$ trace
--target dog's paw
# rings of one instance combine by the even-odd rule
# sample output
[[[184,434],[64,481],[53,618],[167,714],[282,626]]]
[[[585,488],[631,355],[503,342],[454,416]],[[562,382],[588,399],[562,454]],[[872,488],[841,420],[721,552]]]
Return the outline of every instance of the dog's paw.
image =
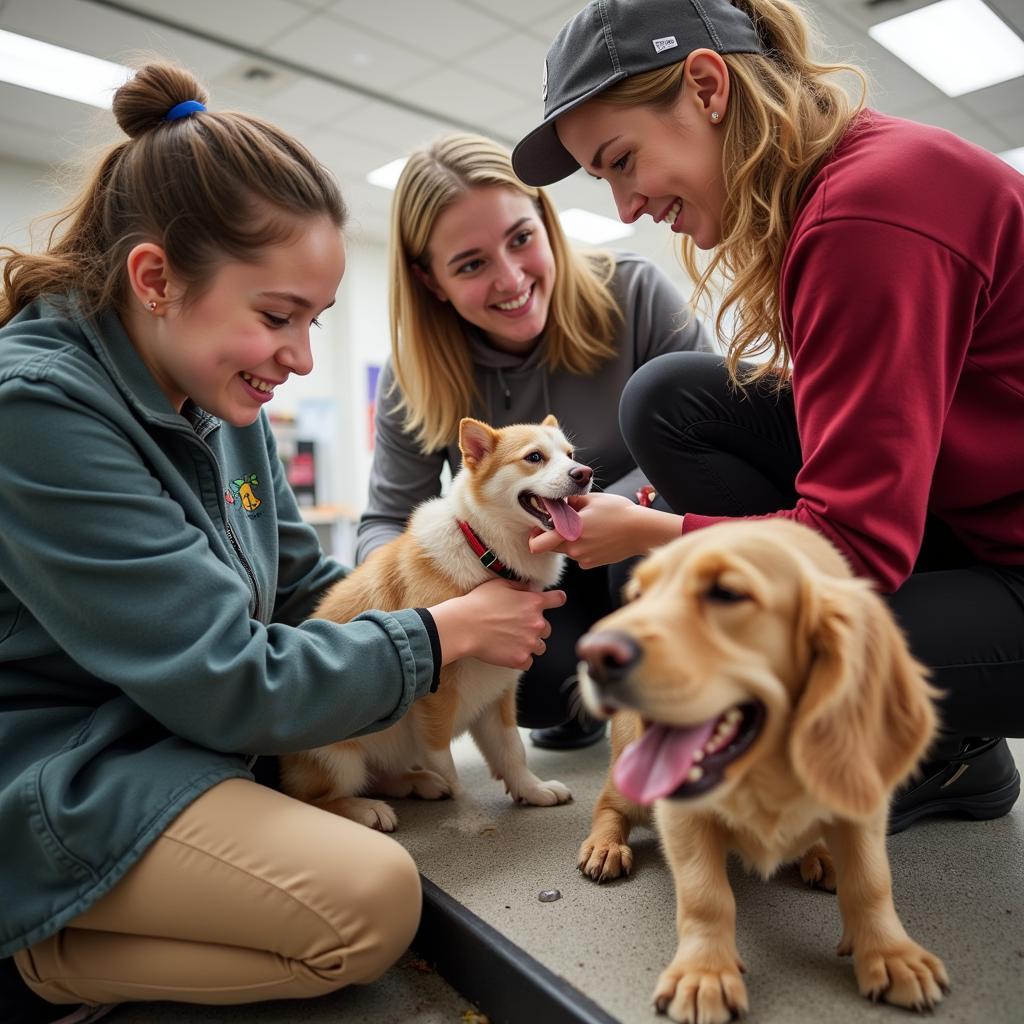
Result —
[[[384,801],[366,798],[350,798],[346,801],[347,807],[344,816],[349,818],[372,829],[387,833],[393,832],[397,828],[398,820],[397,815],[392,807]]]
[[[908,938],[892,948],[854,951],[854,965],[860,993],[874,1002],[883,1001],[920,1012],[933,1009],[950,989],[948,976],[941,960]]]
[[[836,892],[836,877],[834,865],[831,855],[823,844],[817,843],[804,853],[800,863],[800,874],[803,881],[813,888],[821,889],[832,893]]]
[[[632,869],[633,857],[631,849],[627,844],[589,836],[580,847],[577,862],[577,869],[583,874],[599,883],[630,875]]]
[[[568,786],[551,778],[546,782],[534,775],[531,774],[514,782],[505,779],[505,792],[518,804],[527,804],[532,807],[553,807],[557,804],[567,804],[572,798]]]
[[[571,791],[561,782],[554,780],[542,781],[535,778],[531,783],[525,786],[517,793],[513,792],[513,798],[522,804],[536,806],[552,806],[566,803],[572,800]]]
[[[653,1001],[656,1011],[681,1024],[724,1024],[747,1012],[748,1006],[745,984],[740,976],[740,965],[734,961],[718,965],[689,961],[674,960],[662,973],[654,990]]]

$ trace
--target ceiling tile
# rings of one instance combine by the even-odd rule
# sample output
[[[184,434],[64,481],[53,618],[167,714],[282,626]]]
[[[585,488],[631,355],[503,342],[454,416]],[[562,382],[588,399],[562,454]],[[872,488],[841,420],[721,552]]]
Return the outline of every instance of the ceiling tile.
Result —
[[[279,115],[290,114],[314,124],[333,121],[345,114],[355,110],[366,103],[365,97],[350,90],[311,78],[302,78],[266,99],[268,111]]]
[[[869,80],[868,100],[870,105],[891,114],[906,115],[916,107],[941,100],[945,96],[941,91],[912,69],[870,41],[871,47],[865,46],[865,53],[860,64],[868,72]]]
[[[518,108],[510,113],[503,116],[500,127],[503,135],[512,145],[539,125],[543,117],[543,110],[541,102],[534,102]]]
[[[267,121],[279,129],[293,136],[310,149],[319,138],[319,132],[313,122],[290,113],[269,109],[264,101],[255,99],[233,91],[219,88],[211,97],[211,110],[238,112]]]
[[[297,64],[310,66],[345,82],[350,82],[358,89],[360,85],[376,90],[391,91],[438,67],[435,62],[332,18],[321,15],[310,19],[268,46],[267,53],[279,55]]]
[[[501,116],[522,105],[522,97],[483,80],[453,69],[446,69],[418,80],[398,92],[419,105],[430,108],[469,125],[479,125],[484,133],[502,130]]]
[[[251,0],[175,0],[171,6],[164,0],[123,0],[130,6],[144,13],[151,13],[177,23],[185,23],[200,31],[255,47],[269,41],[310,17],[310,12],[285,0],[259,0],[256,10]]]
[[[87,159],[98,149],[125,139],[109,111],[5,83],[0,82],[1,139],[6,141],[3,147],[14,159],[54,162],[74,161],[81,157]]]
[[[264,117],[292,132],[335,172],[353,211],[351,231],[384,240],[391,194],[365,183],[364,173],[465,122],[510,146],[540,120],[539,79],[543,58],[554,34],[585,0],[197,0],[181,0],[172,7],[154,0],[120,0],[137,8],[135,15],[83,0],[0,0],[0,27],[118,61],[141,51],[155,51],[190,66],[211,90],[214,108],[236,108]],[[866,26],[924,5],[932,0],[897,0],[868,6],[861,0],[815,0],[812,7],[835,56],[867,66],[876,86],[869,101],[881,110],[941,125],[997,151],[1024,143],[1024,78],[951,100],[866,36]],[[48,164],[87,153],[89,145],[120,137],[108,113],[8,86],[0,86],[0,157]],[[558,207],[579,206],[614,218],[616,211],[607,187],[579,172],[551,188]],[[640,222],[635,235],[615,245],[673,263],[672,238],[656,225]],[[243,51],[260,48],[287,64],[277,81],[254,84],[239,73],[258,58]],[[1024,32],[1024,0],[987,0],[1008,22]],[[196,30],[159,28],[151,18],[164,16]],[[213,45],[202,37],[205,32],[236,45]],[[351,88],[332,84],[327,78],[351,81]],[[681,268],[675,275],[684,291],[687,286]]]
[[[390,147],[354,138],[348,134],[319,131],[315,138],[303,140],[317,158],[341,177],[350,178],[362,183],[367,173],[395,158],[395,151]]]
[[[506,0],[458,0],[462,6],[478,9],[508,23],[528,27],[543,18],[552,16],[552,12],[567,11],[566,20],[576,10],[583,9],[584,1],[574,2],[567,0],[517,0],[513,4]]]
[[[440,134],[454,130],[454,126],[450,121],[440,117],[436,119],[423,117],[388,104],[373,101],[348,114],[322,129],[329,136],[341,138],[347,137],[361,139],[381,147],[389,153],[388,160],[407,154],[411,149],[430,141]]]
[[[957,97],[958,102],[981,117],[995,123],[1004,118],[1011,118],[1024,112],[1024,76]]]
[[[818,0],[821,5],[860,33],[864,33],[868,27],[907,13],[935,2],[935,0],[880,0],[870,3],[865,0]]]
[[[949,98],[943,99],[914,108],[909,115],[913,120],[944,128],[977,145],[996,151],[1009,147],[1010,139],[994,129],[990,124],[974,115]]]
[[[537,39],[524,33],[508,31],[503,38],[475,52],[463,56],[459,62],[463,69],[504,87],[511,93],[534,100],[539,108],[541,101],[541,88],[542,72],[547,47]]]
[[[1016,30],[1018,34],[1024,36],[1024,4],[1019,0],[986,0],[989,6],[1008,24]]]
[[[564,24],[585,6],[581,3],[569,3],[571,4],[553,7],[547,16],[533,19],[527,27],[532,33],[543,41],[546,50]]]
[[[331,15],[413,50],[442,54],[446,59],[455,59],[505,35],[508,30],[507,24],[479,11],[461,5],[452,0],[375,0],[371,3],[361,0],[338,0],[328,11]]]
[[[132,15],[77,0],[52,0],[48,3],[36,3],[31,0],[10,0],[0,11],[0,28],[111,60],[136,64],[154,54],[184,64],[205,79],[221,73],[238,60],[238,52],[205,41],[187,33],[154,25],[141,16]]]

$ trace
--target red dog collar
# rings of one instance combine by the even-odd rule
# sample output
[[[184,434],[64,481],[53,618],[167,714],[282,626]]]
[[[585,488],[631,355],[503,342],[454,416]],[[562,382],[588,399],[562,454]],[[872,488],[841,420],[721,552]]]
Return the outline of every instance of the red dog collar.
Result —
[[[468,523],[461,520],[457,520],[458,525],[473,551],[477,556],[482,565],[497,575],[509,580],[520,581],[521,577],[513,570],[504,565],[497,557],[493,551],[486,547]]]

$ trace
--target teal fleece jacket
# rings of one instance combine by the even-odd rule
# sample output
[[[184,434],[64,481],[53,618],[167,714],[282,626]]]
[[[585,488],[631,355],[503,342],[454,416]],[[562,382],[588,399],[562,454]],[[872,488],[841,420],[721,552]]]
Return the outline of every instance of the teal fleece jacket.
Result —
[[[252,756],[308,748],[389,726],[431,687],[435,668],[429,633],[418,611],[370,612],[345,625],[306,619],[323,589],[347,571],[320,551],[314,530],[304,524],[283,473],[265,416],[246,428],[233,428],[192,405],[176,413],[144,365],[114,313],[90,321],[75,313],[73,301],[46,299],[31,304],[0,330],[0,958],[53,934],[110,889],[183,808],[213,785],[229,777],[248,777]]]

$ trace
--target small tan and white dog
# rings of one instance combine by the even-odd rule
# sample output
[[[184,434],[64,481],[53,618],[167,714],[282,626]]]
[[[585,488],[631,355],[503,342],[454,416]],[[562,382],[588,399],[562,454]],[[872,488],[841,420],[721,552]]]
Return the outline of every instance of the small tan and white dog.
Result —
[[[565,499],[590,491],[592,470],[578,462],[555,417],[549,415],[540,423],[495,428],[468,417],[460,422],[459,441],[463,462],[446,495],[425,502],[414,511],[404,532],[327,592],[313,616],[344,623],[367,609],[393,610],[430,606],[466,593],[497,574],[524,581],[535,592],[551,587],[560,579],[565,557],[557,553],[532,554],[528,542],[535,527],[554,529],[569,540],[580,536],[580,518]],[[286,793],[386,833],[394,830],[398,819],[392,807],[376,796],[439,798],[458,795],[460,789],[449,743],[468,729],[492,772],[518,803],[548,806],[569,802],[572,793],[559,781],[542,781],[527,768],[524,746],[516,725],[515,694],[520,671],[466,658],[442,667],[439,690],[415,702],[399,722],[382,731],[281,757],[282,785]]]

